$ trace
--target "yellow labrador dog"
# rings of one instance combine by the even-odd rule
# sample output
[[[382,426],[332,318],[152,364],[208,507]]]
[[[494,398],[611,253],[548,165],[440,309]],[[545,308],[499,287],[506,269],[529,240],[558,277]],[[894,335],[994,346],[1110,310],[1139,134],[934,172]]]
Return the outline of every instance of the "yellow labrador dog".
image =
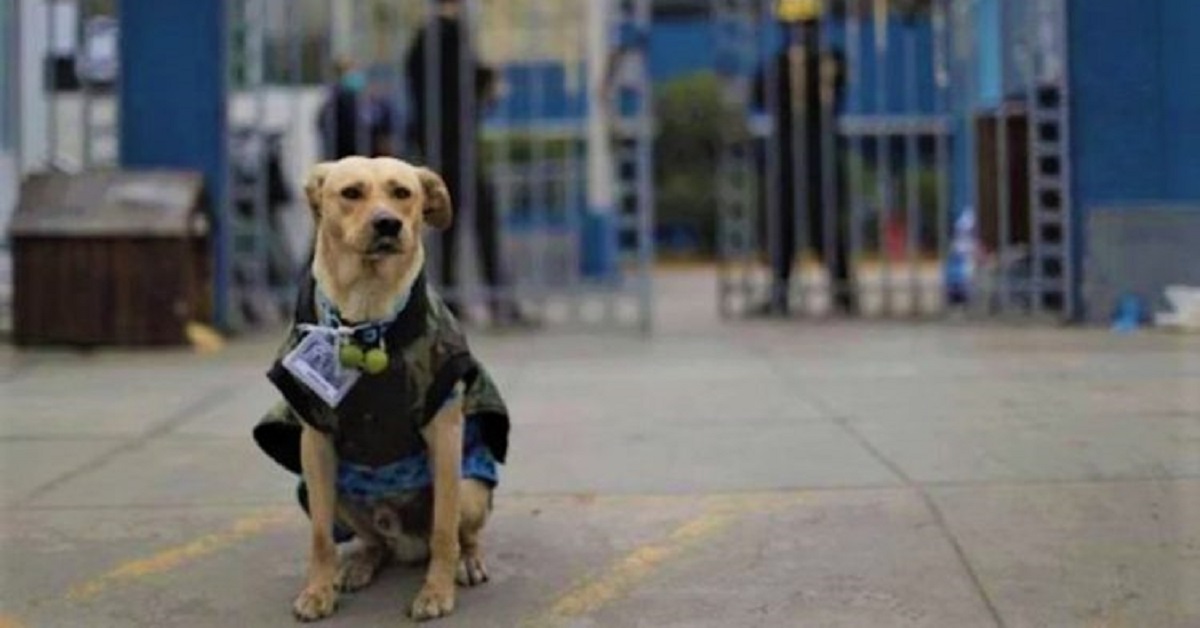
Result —
[[[471,354],[459,324],[424,278],[423,227],[446,229],[452,222],[452,203],[445,184],[435,172],[395,159],[353,157],[314,166],[304,187],[317,225],[311,271],[300,286],[293,328],[268,375],[285,399],[255,427],[256,442],[277,462],[302,476],[300,498],[311,518],[311,543],[307,582],[294,603],[294,614],[304,622],[324,618],[336,611],[339,593],[366,587],[387,563],[429,561],[423,586],[409,607],[410,616],[421,621],[451,614],[456,604],[456,583],[471,587],[489,580],[480,537],[490,510],[498,466],[506,457],[509,426],[508,412],[493,381]],[[337,541],[353,537],[355,545],[339,558]]]

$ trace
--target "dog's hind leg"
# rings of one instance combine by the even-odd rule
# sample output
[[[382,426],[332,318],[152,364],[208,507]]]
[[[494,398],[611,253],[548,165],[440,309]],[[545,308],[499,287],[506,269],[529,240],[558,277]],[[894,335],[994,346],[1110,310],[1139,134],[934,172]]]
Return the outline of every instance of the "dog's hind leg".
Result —
[[[354,531],[357,545],[342,557],[336,582],[338,589],[344,592],[353,592],[364,588],[372,583],[380,570],[386,565],[390,553],[384,538],[376,530],[371,510],[363,506],[341,503],[338,508],[339,521]]]
[[[489,580],[482,547],[482,532],[490,512],[491,502],[491,489],[475,479],[466,479],[462,481],[460,492],[460,537],[461,557],[457,572],[457,582],[463,586],[477,586]]]

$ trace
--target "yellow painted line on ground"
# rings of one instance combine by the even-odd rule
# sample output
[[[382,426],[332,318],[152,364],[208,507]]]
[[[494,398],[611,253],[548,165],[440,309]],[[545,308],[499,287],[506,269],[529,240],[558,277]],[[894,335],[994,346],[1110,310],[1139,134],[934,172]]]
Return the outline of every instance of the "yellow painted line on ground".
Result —
[[[793,495],[771,494],[767,495],[743,495],[718,498],[705,512],[674,529],[662,540],[639,547],[615,562],[599,576],[584,582],[561,595],[539,619],[529,624],[536,626],[552,624],[557,620],[563,620],[588,614],[623,596],[641,582],[652,576],[656,570],[669,560],[679,557],[702,541],[717,536],[746,515],[767,512],[786,504],[794,504],[803,500],[805,496]]]
[[[83,601],[94,597],[113,586],[142,579],[167,572],[220,551],[274,527],[295,519],[295,511],[282,509],[254,513],[236,521],[226,530],[205,535],[184,544],[163,550],[147,557],[122,563],[107,573],[71,588],[67,597],[73,601]],[[0,628],[8,628],[0,622]]]
[[[617,561],[602,575],[567,592],[556,601],[549,611],[551,617],[564,618],[588,614],[621,596],[639,582],[651,575],[655,569],[668,560],[681,554],[702,539],[712,536],[730,525],[734,518],[731,513],[707,513],[686,523],[673,531],[665,541],[640,547]]]

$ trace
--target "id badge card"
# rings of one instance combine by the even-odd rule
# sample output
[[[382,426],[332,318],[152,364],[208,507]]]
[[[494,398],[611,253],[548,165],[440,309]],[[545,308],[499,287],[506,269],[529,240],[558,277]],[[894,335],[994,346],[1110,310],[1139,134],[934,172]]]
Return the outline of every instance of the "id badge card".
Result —
[[[309,333],[301,341],[298,346],[283,359],[282,364],[290,373],[322,399],[332,408],[336,408],[362,374],[356,369],[343,368],[338,358],[336,336],[318,333]]]

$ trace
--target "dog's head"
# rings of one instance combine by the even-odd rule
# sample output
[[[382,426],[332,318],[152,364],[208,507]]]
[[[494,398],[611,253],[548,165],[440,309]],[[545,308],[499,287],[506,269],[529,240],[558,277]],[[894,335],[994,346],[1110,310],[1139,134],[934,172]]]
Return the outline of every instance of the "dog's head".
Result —
[[[305,191],[312,210],[320,248],[324,254],[344,259],[353,258],[366,262],[392,262],[406,268],[422,245],[421,235],[424,225],[439,229],[449,228],[452,220],[452,207],[449,192],[441,177],[430,170],[393,158],[348,157],[335,162],[324,162],[313,167],[306,182]]]

